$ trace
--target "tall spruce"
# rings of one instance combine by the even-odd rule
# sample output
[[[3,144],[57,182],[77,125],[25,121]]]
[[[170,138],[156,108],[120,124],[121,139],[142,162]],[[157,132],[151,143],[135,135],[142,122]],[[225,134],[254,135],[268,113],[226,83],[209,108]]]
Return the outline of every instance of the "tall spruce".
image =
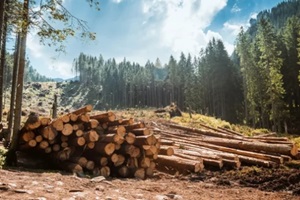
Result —
[[[283,98],[285,91],[283,87],[283,83],[281,69],[283,62],[282,58],[280,57],[281,53],[278,49],[277,38],[273,28],[269,21],[265,19],[261,19],[258,28],[257,40],[258,42],[258,49],[261,54],[258,64],[261,70],[261,72],[265,74],[266,79],[267,89],[265,94],[266,98],[265,106],[261,107],[263,108],[262,114],[264,115],[269,114],[269,120],[272,121],[272,126],[274,131],[281,130],[282,121],[284,116],[282,111],[285,109]],[[270,125],[263,117],[263,126],[270,127]]]

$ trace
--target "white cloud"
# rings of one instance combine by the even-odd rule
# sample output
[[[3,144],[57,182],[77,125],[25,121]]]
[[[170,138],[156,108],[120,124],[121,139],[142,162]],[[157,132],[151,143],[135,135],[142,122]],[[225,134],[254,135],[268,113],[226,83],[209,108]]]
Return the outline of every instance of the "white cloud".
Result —
[[[236,13],[241,11],[241,8],[238,7],[236,3],[235,3],[232,8],[231,11],[232,13]]]
[[[70,61],[64,61],[64,55],[58,55],[58,53],[53,50],[52,50],[47,46],[42,45],[39,41],[39,38],[33,30],[33,33],[28,34],[27,41],[27,54],[31,63],[31,64],[39,73],[48,77],[57,78],[55,77],[69,78],[75,75],[71,73],[72,62]]]
[[[52,60],[51,63],[49,63],[48,67],[49,69],[54,71],[54,73],[58,73],[59,75],[59,77],[69,78],[75,75],[71,72],[72,64],[69,62],[68,62],[57,60]]]
[[[212,1],[202,0],[143,0],[143,11],[145,15],[149,17],[148,21],[155,17],[160,20],[156,28],[158,33],[161,46],[171,48],[173,53],[178,54],[181,52],[194,54],[198,54],[201,48],[205,47],[212,35],[219,35],[211,31],[204,31],[210,24],[216,14],[227,5],[227,0],[216,0]]]
[[[113,3],[117,3],[117,4],[122,2],[124,0],[112,0]]]
[[[244,24],[232,24],[228,22],[226,22],[223,24],[223,28],[227,31],[229,31],[231,35],[236,36],[237,36],[241,29],[241,27],[244,27],[245,29],[246,25]]]

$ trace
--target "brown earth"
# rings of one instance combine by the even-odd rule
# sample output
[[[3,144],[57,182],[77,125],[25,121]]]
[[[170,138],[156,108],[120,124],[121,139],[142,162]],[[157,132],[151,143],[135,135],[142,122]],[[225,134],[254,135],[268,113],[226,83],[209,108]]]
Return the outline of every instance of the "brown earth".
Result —
[[[199,200],[224,199],[228,200],[232,199],[267,200],[275,200],[284,199],[288,200],[295,199],[300,199],[300,196],[292,195],[292,191],[269,192],[250,187],[243,186],[244,182],[251,182],[252,186],[259,186],[260,189],[275,190],[279,188],[270,187],[264,188],[265,183],[256,180],[266,180],[268,176],[263,173],[258,175],[249,173],[245,179],[235,179],[234,176],[229,176],[223,173],[208,171],[203,172],[197,175],[179,176],[174,176],[158,172],[155,177],[147,180],[125,179],[113,178],[105,179],[101,177],[95,178],[79,178],[73,175],[56,172],[36,171],[28,171],[20,169],[10,169],[0,170],[0,199],[62,199],[66,200],[77,199],[109,199],[113,200],[138,199],[155,199],[159,200],[176,199]],[[291,174],[288,180],[293,183],[297,178],[299,183],[299,178]],[[279,177],[278,181],[267,182],[272,185],[283,181]],[[299,174],[299,170],[294,175]]]

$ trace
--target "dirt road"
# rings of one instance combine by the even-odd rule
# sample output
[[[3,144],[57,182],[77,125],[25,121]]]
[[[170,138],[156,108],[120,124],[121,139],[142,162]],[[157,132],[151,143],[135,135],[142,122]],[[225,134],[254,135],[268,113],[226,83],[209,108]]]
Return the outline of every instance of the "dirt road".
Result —
[[[231,199],[256,200],[260,199],[265,200],[280,200],[284,199],[289,200],[296,199],[300,199],[300,196],[295,196],[288,192],[266,192],[253,188],[241,186],[238,182],[231,181],[222,185],[220,180],[215,177],[210,178],[204,181],[194,177],[188,176],[176,177],[159,172],[154,178],[145,180],[127,179],[121,179],[117,178],[105,179],[103,177],[93,178],[79,178],[76,176],[68,174],[62,174],[58,172],[43,172],[21,171],[18,169],[10,169],[8,170],[0,170],[0,199],[14,200],[35,199],[44,200],[48,199],[71,200],[80,199],[84,200],[88,199],[127,200],[143,199],[148,200],[165,200],[169,199],[200,200],[222,199],[229,200]]]

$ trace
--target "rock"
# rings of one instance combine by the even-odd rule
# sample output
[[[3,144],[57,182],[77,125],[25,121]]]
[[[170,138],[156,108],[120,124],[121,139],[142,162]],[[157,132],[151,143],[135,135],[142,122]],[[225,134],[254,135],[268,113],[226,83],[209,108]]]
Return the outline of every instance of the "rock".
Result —
[[[98,182],[96,183],[101,182],[102,182],[102,181],[107,179],[103,176],[98,176],[96,177],[91,179],[90,181],[93,182]]]
[[[156,195],[155,198],[157,200],[168,200],[169,198],[165,195]]]

